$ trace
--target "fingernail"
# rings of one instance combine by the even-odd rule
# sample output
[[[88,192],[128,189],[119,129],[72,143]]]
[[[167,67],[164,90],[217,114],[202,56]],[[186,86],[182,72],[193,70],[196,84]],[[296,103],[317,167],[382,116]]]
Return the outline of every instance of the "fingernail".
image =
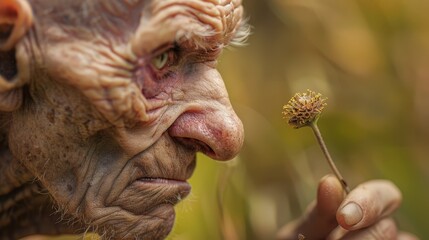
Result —
[[[361,208],[358,204],[352,202],[348,204],[341,209],[340,213],[343,217],[345,222],[348,226],[352,226],[355,225],[361,221],[363,217],[363,212]]]

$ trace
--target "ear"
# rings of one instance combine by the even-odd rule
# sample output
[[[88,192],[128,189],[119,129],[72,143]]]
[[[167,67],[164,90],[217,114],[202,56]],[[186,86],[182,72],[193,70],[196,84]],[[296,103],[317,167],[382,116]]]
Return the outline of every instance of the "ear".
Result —
[[[27,30],[31,27],[33,20],[33,15],[30,7],[27,1],[21,0],[1,0],[0,3],[0,51],[6,51],[11,50],[22,37],[26,34]]]
[[[19,73],[19,62],[16,58],[16,46],[27,32],[31,26],[33,21],[33,15],[30,6],[26,0],[0,0],[0,111],[12,111],[18,108],[22,102],[22,86],[24,81]]]

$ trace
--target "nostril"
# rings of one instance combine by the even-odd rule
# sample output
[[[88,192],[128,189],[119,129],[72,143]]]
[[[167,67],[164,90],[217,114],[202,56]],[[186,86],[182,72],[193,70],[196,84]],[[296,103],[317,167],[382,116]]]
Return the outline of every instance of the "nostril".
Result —
[[[168,130],[170,136],[189,148],[203,153],[216,160],[230,160],[236,155],[241,148],[243,140],[243,130],[241,122],[235,114],[228,109],[224,111],[211,111],[191,112],[189,111],[181,114],[170,127]]]
[[[211,157],[215,156],[216,154],[214,150],[207,144],[197,139],[191,138],[181,137],[177,137],[176,140],[177,141],[186,147],[195,151],[198,151],[203,153]]]

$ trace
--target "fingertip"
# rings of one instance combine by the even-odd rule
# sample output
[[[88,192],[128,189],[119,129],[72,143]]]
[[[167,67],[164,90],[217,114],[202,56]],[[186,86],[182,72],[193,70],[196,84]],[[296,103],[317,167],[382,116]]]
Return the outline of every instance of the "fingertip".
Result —
[[[297,239],[299,234],[303,234],[306,239],[325,239],[334,229],[338,227],[338,224],[336,220],[336,213],[338,208],[343,200],[344,196],[341,185],[335,177],[331,175],[327,175],[320,180],[318,187],[316,201],[312,202],[303,216],[298,221],[288,224],[280,230],[277,236],[278,239]]]
[[[366,227],[372,224],[382,218],[392,213],[399,205],[402,198],[400,190],[391,182],[386,180],[372,180],[358,186],[353,191],[349,193],[340,207],[337,213],[337,222],[344,228],[348,230],[354,230]]]
[[[334,175],[326,175],[320,180],[318,188],[317,197],[317,207],[321,215],[327,215],[331,216],[336,214],[337,210],[344,198],[344,195],[341,184]]]
[[[396,195],[396,202],[395,200],[396,204],[396,205],[400,205],[402,202],[403,198],[401,190],[391,181],[387,180],[384,180],[386,184],[389,185],[389,186],[392,190],[392,195]],[[383,181],[383,180],[379,180],[382,181]]]
[[[344,228],[348,230],[349,230],[354,226],[361,222],[364,216],[363,211],[360,205],[354,202],[349,202],[349,203],[339,209],[337,213],[337,220],[340,225]]]

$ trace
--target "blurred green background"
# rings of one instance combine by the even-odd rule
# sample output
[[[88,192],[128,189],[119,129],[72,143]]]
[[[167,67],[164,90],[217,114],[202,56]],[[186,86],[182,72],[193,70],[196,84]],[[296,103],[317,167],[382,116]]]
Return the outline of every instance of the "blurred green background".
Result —
[[[318,180],[330,171],[309,128],[295,130],[285,124],[281,115],[282,107],[295,92],[302,92],[309,88],[328,97],[328,104],[318,123],[333,157],[342,173],[352,187],[366,180],[379,178],[390,179],[402,190],[404,199],[401,208],[394,214],[401,229],[415,233],[422,239],[429,239],[429,230],[426,216],[429,212],[429,166],[428,162],[429,149],[429,46],[429,1],[416,0],[245,0],[244,4],[253,32],[246,47],[225,51],[220,60],[219,67],[229,90],[231,100],[245,127],[245,145],[239,157],[228,163],[215,162],[203,156],[199,156],[198,166],[192,179],[193,193],[177,207],[177,222],[169,240],[221,239],[273,239],[277,230],[284,224],[300,215],[310,201],[314,199]]]

